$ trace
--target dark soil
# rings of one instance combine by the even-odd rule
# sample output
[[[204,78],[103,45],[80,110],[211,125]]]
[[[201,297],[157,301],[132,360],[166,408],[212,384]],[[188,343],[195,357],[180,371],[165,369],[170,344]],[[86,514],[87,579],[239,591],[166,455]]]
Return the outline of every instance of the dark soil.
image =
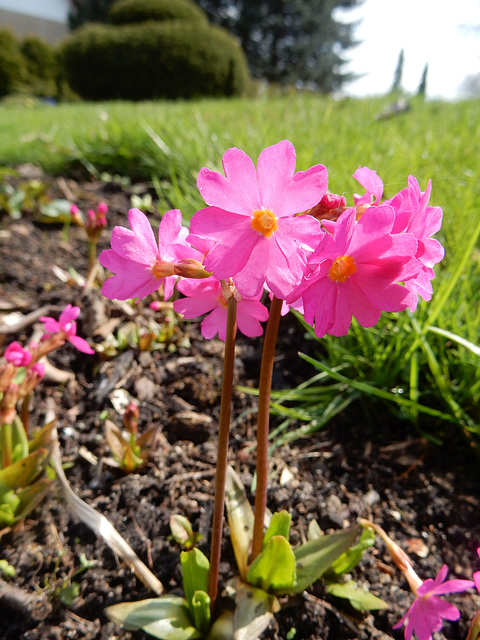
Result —
[[[61,385],[46,382],[37,387],[31,423],[41,425],[53,409],[56,415],[66,473],[75,492],[109,519],[171,593],[181,593],[178,546],[169,539],[169,516],[174,513],[186,515],[203,537],[199,547],[208,554],[209,544],[223,343],[201,339],[197,322],[174,325],[171,336],[159,349],[144,352],[133,346],[113,356],[85,356],[67,344],[49,358],[56,368],[74,372],[75,378]],[[418,437],[417,433],[380,415],[374,427],[359,405],[318,434],[276,450],[270,464],[269,509],[289,509],[293,517],[293,542],[299,542],[312,518],[325,530],[340,529],[365,516],[382,525],[411,556],[421,578],[434,577],[445,561],[453,577],[469,578],[477,568],[479,483],[478,462],[460,440],[438,447]],[[148,639],[143,632],[127,632],[107,620],[104,607],[126,600],[133,601],[154,596],[115,556],[107,545],[85,525],[73,520],[57,482],[46,498],[19,529],[0,538],[0,556],[14,566],[17,575],[7,583],[22,590],[23,596],[46,594],[52,611],[39,621],[26,606],[15,609],[0,587],[0,638],[12,640],[102,639]],[[32,211],[16,221],[3,213],[0,231],[0,323],[16,311],[25,315],[44,307],[43,315],[56,315],[69,303],[81,306],[78,334],[101,343],[111,318],[121,325],[130,320],[118,306],[102,297],[97,288],[86,291],[72,282],[62,283],[52,268],[72,266],[84,275],[87,249],[82,230],[72,226],[67,235],[61,225],[40,224]],[[406,582],[379,541],[353,572],[353,578],[389,603],[390,610],[361,615],[344,601],[326,596],[320,583],[279,613],[263,638],[304,640],[402,638],[403,632],[391,630],[413,600]],[[151,460],[137,472],[127,475],[101,461],[111,456],[104,438],[102,420],[106,415],[120,427],[122,415],[113,408],[120,389],[140,404],[140,431],[160,424],[158,443]],[[103,200],[109,204],[108,223],[126,225],[130,189],[111,183],[63,181],[44,177],[51,196],[72,198],[83,211]],[[254,469],[255,397],[235,392],[230,461],[249,490]],[[288,388],[310,375],[295,353],[312,350],[295,319],[286,317],[281,327],[282,355],[276,364],[275,385]],[[239,339],[237,383],[256,386],[261,353],[259,341]],[[465,638],[468,621],[480,604],[480,597],[472,593],[450,597],[462,612],[462,621],[446,625],[437,638]],[[34,321],[20,330],[8,331],[3,321],[3,347],[15,339],[25,344],[36,330]],[[232,554],[226,531],[221,579],[230,578]],[[134,310],[136,322],[157,315],[141,302]],[[101,239],[100,248],[108,247],[108,232]],[[80,572],[83,557],[93,565]],[[284,469],[291,471],[287,481],[279,480]],[[26,167],[21,172],[31,177],[33,169]]]

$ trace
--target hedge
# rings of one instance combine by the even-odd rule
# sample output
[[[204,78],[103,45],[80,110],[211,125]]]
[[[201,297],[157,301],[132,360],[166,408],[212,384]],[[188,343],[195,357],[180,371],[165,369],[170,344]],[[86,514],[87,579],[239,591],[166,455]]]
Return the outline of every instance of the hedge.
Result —
[[[126,99],[137,100],[157,98],[191,98],[199,96],[229,96],[244,93],[248,82],[248,72],[246,60],[242,50],[233,37],[225,30],[215,26],[177,21],[166,21],[124,26],[114,26],[94,24],[87,25],[74,32],[64,44],[63,53],[66,77],[72,89],[85,99],[97,100],[112,99]]]
[[[26,81],[26,68],[25,61],[20,51],[19,44],[11,29],[0,28],[0,98],[5,96],[15,91],[22,82]]]
[[[193,22],[197,24],[207,24],[208,20],[203,10],[192,0],[143,0],[140,2],[137,0],[118,0],[111,8],[109,12],[109,20],[112,24],[119,25],[131,24],[145,22],[151,20],[159,21],[178,20]]]

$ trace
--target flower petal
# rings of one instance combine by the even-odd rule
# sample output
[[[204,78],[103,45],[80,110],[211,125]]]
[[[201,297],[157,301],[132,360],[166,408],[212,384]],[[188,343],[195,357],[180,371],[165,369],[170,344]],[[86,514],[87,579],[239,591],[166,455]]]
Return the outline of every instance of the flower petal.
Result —
[[[236,148],[230,148],[224,154],[222,163],[224,168],[225,176],[206,168],[202,168],[198,174],[197,185],[202,196],[207,204],[235,213],[246,215],[251,215],[252,210],[261,209],[261,201],[258,189],[256,173],[253,162],[247,154]]]

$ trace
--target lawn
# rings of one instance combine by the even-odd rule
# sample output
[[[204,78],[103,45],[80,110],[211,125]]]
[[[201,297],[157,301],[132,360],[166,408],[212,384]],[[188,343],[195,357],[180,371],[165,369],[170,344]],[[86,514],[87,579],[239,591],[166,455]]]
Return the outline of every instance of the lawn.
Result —
[[[294,405],[303,409],[298,416],[315,428],[358,397],[389,395],[379,401],[394,401],[394,412],[418,424],[433,437],[441,437],[444,424],[452,421],[464,431],[476,431],[480,418],[478,403],[480,385],[478,345],[480,341],[480,312],[478,302],[480,266],[476,240],[480,230],[480,185],[478,171],[480,137],[474,134],[480,115],[479,101],[448,103],[411,100],[411,110],[396,117],[381,120],[376,117],[387,105],[387,99],[340,99],[294,94],[275,98],[133,103],[124,102],[63,104],[52,106],[27,100],[7,103],[0,107],[0,164],[11,166],[26,162],[42,165],[48,172],[65,175],[83,173],[97,178],[103,173],[127,175],[133,180],[152,180],[159,197],[158,209],[180,208],[186,220],[203,204],[195,184],[197,171],[203,166],[221,169],[221,158],[227,147],[238,146],[254,157],[265,147],[287,137],[297,148],[297,167],[303,170],[316,163],[323,163],[329,171],[329,190],[345,195],[349,203],[358,185],[351,176],[360,164],[375,169],[385,182],[385,197],[390,197],[405,186],[409,174],[416,176],[423,190],[431,178],[433,185],[431,204],[443,207],[444,223],[439,237],[446,249],[446,259],[436,269],[433,303],[420,305],[414,316],[385,317],[376,329],[366,331],[356,326],[350,336],[341,340],[327,338],[312,348],[311,355],[323,361],[321,380],[331,380],[332,370],[342,367],[333,387],[317,387],[295,397]],[[319,403],[334,412],[318,415]],[[420,417],[426,415],[429,423],[426,428]],[[305,370],[316,373],[312,362]]]

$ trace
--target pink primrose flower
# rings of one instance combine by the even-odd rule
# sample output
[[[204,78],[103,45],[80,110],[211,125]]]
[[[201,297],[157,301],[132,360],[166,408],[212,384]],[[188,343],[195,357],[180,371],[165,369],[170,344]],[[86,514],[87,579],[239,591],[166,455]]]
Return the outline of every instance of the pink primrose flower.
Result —
[[[418,301],[417,294],[427,301],[431,300],[433,291],[431,281],[434,276],[433,266],[442,260],[444,256],[444,250],[441,244],[430,236],[438,232],[442,223],[442,210],[439,206],[432,207],[428,205],[431,192],[431,181],[428,182],[427,190],[422,193],[416,180],[413,176],[409,176],[408,187],[401,191],[390,200],[383,203],[392,205],[396,213],[396,218],[393,233],[409,232],[413,234],[418,244],[415,257],[420,261],[422,268],[418,274],[405,282],[405,286],[413,294],[410,308],[412,312],[416,309]]]
[[[174,263],[181,260],[202,258],[199,252],[189,246],[186,240],[189,230],[181,225],[181,212],[177,210],[166,211],[161,221],[158,236],[158,246],[148,217],[137,209],[130,209],[128,216],[131,230],[123,227],[115,227],[112,233],[111,248],[102,252],[99,257],[100,263],[115,274],[104,283],[102,293],[109,298],[122,300],[145,297],[154,292],[163,284],[166,300],[172,295],[177,276],[174,275]]]
[[[174,301],[174,310],[189,319],[208,313],[201,323],[201,332],[205,339],[213,338],[217,333],[221,340],[225,340],[226,334],[228,300],[223,296],[221,284],[216,278],[211,277],[203,280],[192,280],[184,279],[179,282],[177,288],[187,297]],[[240,332],[249,337],[256,337],[262,335],[263,329],[260,323],[268,319],[268,310],[259,300],[261,293],[253,298],[241,298],[237,304],[237,326]]]
[[[420,264],[414,257],[417,250],[417,242],[411,233],[392,234],[395,218],[394,210],[390,206],[369,207],[357,223],[355,208],[347,209],[336,222],[324,220],[324,225],[329,233],[324,235],[309,261],[305,277],[300,285],[287,299],[287,303],[291,303],[301,297],[303,301],[305,320],[315,328],[315,334],[320,338],[326,334],[341,336],[347,334],[353,316],[365,327],[373,326],[379,319],[382,310],[391,312],[404,310],[410,304],[411,294],[406,288],[398,283],[414,276],[420,268]]]
[[[46,333],[53,334],[61,334],[62,338],[70,343],[81,352],[88,354],[95,354],[94,350],[89,345],[86,340],[76,335],[77,329],[77,325],[75,321],[80,313],[80,307],[69,305],[61,312],[58,321],[51,317],[41,317],[40,319],[44,324],[44,329]]]
[[[31,368],[32,372],[34,372],[40,379],[44,377],[45,373],[45,366],[42,362],[38,362],[34,364],[33,364]]]
[[[378,205],[382,197],[384,188],[383,182],[379,177],[375,171],[368,168],[360,166],[352,176],[366,189],[366,193],[363,195],[354,194],[354,200],[355,206],[365,205],[369,205],[373,204]]]
[[[411,640],[414,631],[419,640],[431,640],[433,633],[440,631],[443,625],[443,619],[454,621],[461,617],[458,608],[438,597],[445,594],[462,592],[474,586],[474,582],[470,580],[463,580],[457,579],[445,581],[448,571],[447,565],[443,565],[435,579],[426,579],[417,590],[417,597],[407,612],[392,629],[398,629],[405,625],[404,640]]]
[[[252,299],[260,293],[264,284],[278,297],[283,299],[301,280],[308,252],[312,251],[321,233],[319,222],[309,215],[295,215],[313,207],[321,200],[327,189],[327,172],[324,166],[317,165],[305,171],[295,173],[296,156],[294,146],[285,140],[262,151],[259,157],[256,170],[251,158],[238,148],[228,149],[222,160],[225,176],[203,167],[198,176],[197,185],[208,207],[200,210],[193,216],[190,227],[192,234],[215,242],[203,261],[205,268],[219,280],[231,278],[241,293]]]
[[[32,354],[29,350],[22,347],[18,342],[14,341],[15,342],[10,343],[6,349],[4,355],[6,360],[11,363],[18,367],[25,367],[31,362],[32,358]]]

